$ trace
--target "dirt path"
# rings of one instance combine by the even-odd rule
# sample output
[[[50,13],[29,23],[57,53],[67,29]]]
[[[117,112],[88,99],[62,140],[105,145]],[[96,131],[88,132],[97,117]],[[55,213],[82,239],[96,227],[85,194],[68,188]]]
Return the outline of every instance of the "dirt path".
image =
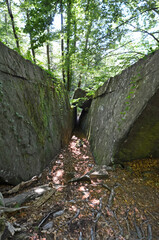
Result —
[[[134,162],[128,165],[123,169],[119,168],[108,170],[108,174],[102,175],[95,174],[90,177],[90,175],[81,179],[78,179],[96,166],[90,151],[88,142],[84,136],[80,133],[76,132],[71,139],[69,146],[65,147],[55,159],[53,163],[42,174],[39,181],[35,184],[40,186],[46,184],[53,190],[48,198],[40,206],[37,204],[39,200],[33,200],[26,203],[29,208],[15,213],[8,213],[4,215],[14,226],[18,226],[21,230],[9,239],[32,239],[36,240],[40,239],[47,240],[76,240],[89,239],[93,240],[98,239],[104,240],[108,239],[111,240],[116,239],[120,240],[125,239],[135,240],[140,239],[155,240],[159,239],[159,161],[150,159]],[[0,191],[4,192],[6,187],[1,187]]]

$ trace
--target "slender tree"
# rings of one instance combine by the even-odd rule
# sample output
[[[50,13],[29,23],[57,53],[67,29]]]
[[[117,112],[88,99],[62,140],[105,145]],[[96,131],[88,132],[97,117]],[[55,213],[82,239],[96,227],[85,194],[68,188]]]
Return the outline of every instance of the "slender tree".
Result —
[[[66,58],[66,64],[67,80],[67,86],[66,86],[68,91],[70,91],[71,85],[71,73],[70,66],[71,68],[70,49],[70,45],[71,29],[71,5],[72,7],[71,1],[68,0],[67,5],[67,20],[66,31],[67,43]]]
[[[5,42],[8,43],[8,22],[7,13],[5,13],[5,23],[6,37]]]
[[[50,64],[51,66],[50,57],[50,46],[48,40],[46,45],[47,55],[47,60],[48,70],[50,70]],[[47,31],[48,37],[50,33],[49,26],[47,27]]]
[[[36,64],[36,62],[35,51],[33,41],[32,32],[31,31],[29,32],[30,42],[31,49],[33,60]],[[30,20],[29,11],[30,10],[26,9],[27,21],[29,24],[30,22]]]
[[[19,40],[16,30],[15,23],[13,13],[12,14],[11,4],[9,0],[6,0],[7,7],[9,16],[10,16],[12,25],[13,32],[16,43],[16,45],[19,52],[20,50]]]
[[[61,0],[60,4],[60,8],[61,20],[61,51],[62,65],[62,77],[64,84],[66,81],[65,82],[65,77],[64,62],[64,29],[63,14],[63,4],[62,0]]]

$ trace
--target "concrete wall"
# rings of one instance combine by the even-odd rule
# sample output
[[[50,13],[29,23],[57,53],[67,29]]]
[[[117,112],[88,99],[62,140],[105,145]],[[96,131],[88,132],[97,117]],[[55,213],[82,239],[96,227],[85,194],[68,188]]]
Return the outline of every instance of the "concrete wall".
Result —
[[[70,138],[73,126],[72,113],[67,94],[62,84],[55,79],[54,79],[39,67],[24,59],[19,54],[0,43],[0,179],[13,184],[16,184],[23,180],[27,180],[33,176],[41,172],[43,168],[47,166],[63,145],[67,144]]]
[[[123,71],[121,74],[114,77],[105,82],[103,86],[98,89],[95,95],[88,113],[83,111],[81,118],[80,125],[87,135],[90,142],[91,148],[95,159],[98,164],[109,164],[113,162],[118,162],[127,161],[149,157],[159,157],[159,51],[156,52],[140,60],[135,64]]]

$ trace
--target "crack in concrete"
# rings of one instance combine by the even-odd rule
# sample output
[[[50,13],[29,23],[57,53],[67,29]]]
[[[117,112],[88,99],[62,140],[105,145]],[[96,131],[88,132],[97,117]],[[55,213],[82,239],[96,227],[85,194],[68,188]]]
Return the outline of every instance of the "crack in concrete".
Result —
[[[13,77],[22,79],[29,82],[29,80],[28,79],[21,76],[15,75],[5,71],[0,70],[0,72],[4,73],[5,74],[9,75]]]

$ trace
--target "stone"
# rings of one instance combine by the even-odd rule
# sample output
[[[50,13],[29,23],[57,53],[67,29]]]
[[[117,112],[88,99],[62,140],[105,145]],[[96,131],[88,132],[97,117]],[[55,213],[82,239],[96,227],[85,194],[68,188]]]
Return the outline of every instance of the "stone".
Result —
[[[156,51],[140,60],[130,67],[124,70],[121,74],[114,77],[105,82],[103,86],[98,89],[95,94],[88,112],[83,111],[80,120],[80,125],[88,137],[93,155],[97,164],[104,164],[108,165],[114,163],[119,163],[136,159],[140,159],[152,157],[155,158],[159,158],[159,51]]]
[[[25,59],[16,52],[8,48],[4,44],[0,43],[0,127],[0,180],[15,185],[23,181],[29,180],[32,177],[39,174],[50,162],[64,145],[68,143],[73,129],[73,112],[70,106],[67,92],[61,82],[36,65]]]
[[[42,227],[43,230],[47,230],[53,227],[53,222],[51,221],[49,222]]]
[[[86,97],[87,91],[84,90],[80,88],[77,88],[74,93],[73,98],[74,99],[82,98]]]
[[[64,214],[64,210],[60,210],[56,212],[53,214],[53,217],[57,217],[63,215]]]
[[[91,105],[92,100],[92,96],[89,96],[88,98],[87,94],[88,92],[80,88],[77,88],[74,93],[73,99],[81,99],[79,100],[78,101],[73,103],[73,105],[75,105],[85,110],[86,111],[88,110]]]

